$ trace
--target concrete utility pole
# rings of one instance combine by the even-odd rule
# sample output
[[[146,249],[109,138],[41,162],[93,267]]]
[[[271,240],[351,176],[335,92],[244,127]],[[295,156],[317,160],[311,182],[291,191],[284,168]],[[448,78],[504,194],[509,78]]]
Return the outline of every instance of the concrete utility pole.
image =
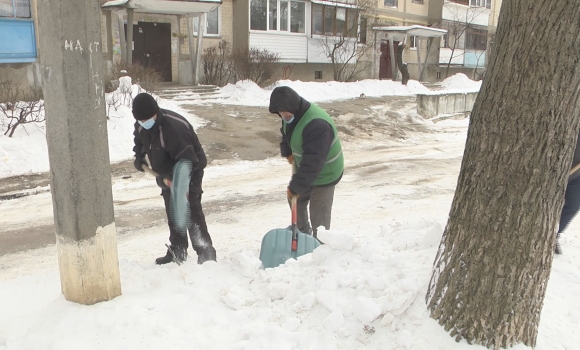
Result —
[[[45,104],[48,148],[51,172],[51,186],[62,292],[67,300],[83,304],[91,304],[112,299],[121,294],[112,194],[103,80],[104,75],[101,39],[101,12],[97,0],[38,0],[40,57]]]

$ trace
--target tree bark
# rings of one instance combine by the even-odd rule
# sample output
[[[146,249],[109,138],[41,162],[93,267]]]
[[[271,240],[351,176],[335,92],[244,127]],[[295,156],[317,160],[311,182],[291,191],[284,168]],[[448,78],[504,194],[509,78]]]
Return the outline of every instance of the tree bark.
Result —
[[[431,315],[454,337],[491,348],[509,347],[519,343],[535,346],[542,307],[553,258],[556,229],[563,203],[564,193],[580,123],[580,34],[580,1],[541,1],[513,0],[503,2],[496,39],[488,71],[472,112],[460,174],[449,217],[436,258],[426,300]]]

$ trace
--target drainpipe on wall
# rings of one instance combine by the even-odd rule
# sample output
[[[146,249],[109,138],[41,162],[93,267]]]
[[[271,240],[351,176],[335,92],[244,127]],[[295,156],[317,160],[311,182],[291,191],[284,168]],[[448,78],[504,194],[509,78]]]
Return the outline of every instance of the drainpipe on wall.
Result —
[[[193,22],[195,17],[188,15],[186,22],[187,22],[187,33],[190,59],[191,73],[191,82],[193,85],[195,70],[195,59],[194,61],[195,53],[194,39],[193,32]]]
[[[118,12],[117,14],[118,20],[118,30],[120,39],[121,53],[121,64],[124,65],[127,63],[127,50],[125,37],[125,33],[123,16],[122,12]]]
[[[129,8],[128,10],[127,8],[127,63],[129,66],[132,65],[132,61],[133,53],[132,55],[133,47],[133,9]]]
[[[193,84],[195,85],[199,85],[200,75],[199,70],[201,62],[202,53],[203,47],[202,48],[203,37],[203,33],[205,33],[206,27],[206,18],[207,14],[203,13],[199,19],[197,45],[196,49],[195,66],[195,72]],[[192,60],[194,59],[192,56]]]

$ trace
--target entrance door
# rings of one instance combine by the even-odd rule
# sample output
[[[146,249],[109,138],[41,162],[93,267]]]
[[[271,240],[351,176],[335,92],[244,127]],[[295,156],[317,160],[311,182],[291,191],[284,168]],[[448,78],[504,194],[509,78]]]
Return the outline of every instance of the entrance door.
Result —
[[[389,46],[388,42],[384,43],[381,43],[380,48],[381,54],[380,58],[379,73],[379,79],[393,79],[392,62],[395,58],[391,58]],[[394,40],[394,54],[396,58],[397,55],[399,42]]]
[[[138,22],[138,24],[133,26],[133,36],[134,40],[133,57],[132,61],[147,67],[151,67],[158,71],[162,76],[163,81],[168,82],[172,82],[171,47],[171,23]]]

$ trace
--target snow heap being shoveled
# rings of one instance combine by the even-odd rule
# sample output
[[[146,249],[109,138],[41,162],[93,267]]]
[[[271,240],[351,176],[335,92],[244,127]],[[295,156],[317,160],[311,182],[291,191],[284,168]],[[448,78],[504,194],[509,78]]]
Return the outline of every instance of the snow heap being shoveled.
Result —
[[[148,267],[133,261],[121,260],[123,295],[109,302],[86,306],[70,303],[57,296],[25,322],[27,331],[4,334],[9,349],[94,349],[157,348],[242,349],[351,349],[372,344],[375,349],[461,349],[467,344],[455,342],[429,315],[423,300],[431,271],[427,266],[432,262],[434,249],[432,236],[441,237],[442,227],[436,223],[415,226],[396,224],[383,227],[379,235],[383,239],[370,241],[359,239],[343,232],[320,230],[319,237],[326,242],[312,253],[273,269],[259,270],[260,262],[252,251],[234,253],[229,264],[211,262],[197,267],[191,260],[183,266]],[[58,276],[37,279],[38,288],[45,288],[47,283],[58,284]],[[0,299],[4,299],[6,293],[15,293],[19,287],[5,282]],[[23,318],[31,305],[21,307]]]

